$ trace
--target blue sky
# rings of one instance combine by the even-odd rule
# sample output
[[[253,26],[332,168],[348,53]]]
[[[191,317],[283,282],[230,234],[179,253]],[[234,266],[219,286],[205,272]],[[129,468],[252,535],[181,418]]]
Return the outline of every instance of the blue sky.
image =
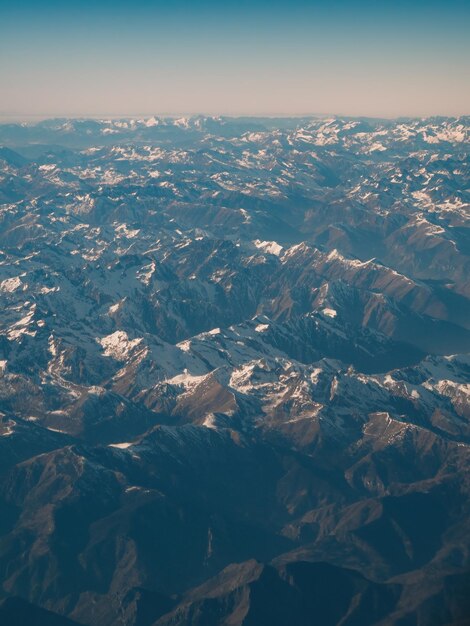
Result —
[[[0,0],[0,114],[6,116],[58,116],[184,114],[197,113],[239,115],[265,115],[337,114],[393,117],[404,115],[457,115],[470,113],[470,3],[459,0],[421,2],[332,0],[328,2],[293,0],[289,3],[263,0],[244,1],[178,0],[173,2],[81,0],[76,2]]]

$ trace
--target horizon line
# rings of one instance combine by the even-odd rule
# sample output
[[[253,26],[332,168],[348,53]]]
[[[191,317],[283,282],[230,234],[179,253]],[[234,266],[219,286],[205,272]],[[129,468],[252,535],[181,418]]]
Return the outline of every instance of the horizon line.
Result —
[[[75,114],[64,114],[6,113],[0,112],[0,124],[10,121],[18,123],[22,121],[33,120],[38,122],[51,120],[87,120],[106,121],[107,119],[128,120],[137,118],[144,119],[158,118],[162,119],[201,118],[217,118],[240,119],[246,118],[259,119],[296,119],[311,118],[326,119],[331,118],[335,119],[340,118],[371,119],[382,120],[417,119],[444,118],[457,119],[470,116],[470,113],[454,114],[437,113],[422,115],[418,114],[382,115],[335,113],[315,113],[311,112],[299,113],[275,113],[271,112],[261,113],[216,113],[194,112],[128,113],[97,113]]]

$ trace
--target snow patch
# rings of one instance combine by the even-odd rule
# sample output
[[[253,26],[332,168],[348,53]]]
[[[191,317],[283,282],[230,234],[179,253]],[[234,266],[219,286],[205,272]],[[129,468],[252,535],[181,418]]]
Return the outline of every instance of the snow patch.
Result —
[[[186,340],[176,344],[179,349],[185,352],[189,352],[191,349],[191,342],[190,340]]]
[[[269,324],[259,324],[255,327],[255,331],[258,332],[264,332],[268,330],[269,328]]]
[[[205,418],[202,424],[204,427],[212,429],[216,429],[217,428],[216,423],[216,418],[214,414],[213,413],[209,413]]]
[[[137,278],[144,284],[148,286],[154,273],[156,269],[156,265],[154,261],[152,261],[147,265],[143,266],[136,274]]]
[[[0,284],[0,292],[12,293],[21,287],[22,283],[21,278],[17,277],[7,279],[3,280]]]
[[[164,380],[165,383],[175,385],[181,385],[187,390],[191,389],[197,386],[205,377],[205,375],[191,375],[186,368],[185,368],[182,374],[179,374],[169,379]]]
[[[258,239],[253,242],[256,247],[262,250],[267,253],[272,255],[279,256],[283,250],[283,246],[274,241],[262,241]]]
[[[142,342],[142,338],[138,338],[130,340],[126,332],[124,331],[117,331],[102,338],[97,338],[96,341],[103,347],[105,356],[114,358],[117,360],[123,360],[127,359],[131,351],[135,348]]]
[[[126,224],[121,224],[115,228],[116,233],[120,234],[118,235],[124,236],[128,238],[134,238],[140,233],[140,229],[138,229],[130,230]]]
[[[126,298],[123,298],[123,299],[114,304],[109,307],[108,312],[109,315],[112,315],[118,311],[124,302]]]
[[[5,437],[11,436],[13,434],[14,430],[14,428],[9,425],[7,426],[6,426],[4,431],[0,433],[0,436]]]

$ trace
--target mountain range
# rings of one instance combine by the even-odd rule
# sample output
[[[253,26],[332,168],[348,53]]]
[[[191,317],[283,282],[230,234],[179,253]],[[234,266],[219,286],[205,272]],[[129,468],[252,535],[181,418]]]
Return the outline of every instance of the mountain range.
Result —
[[[177,119],[46,120],[37,124],[0,124],[0,622],[13,626],[84,624],[89,626],[467,626],[470,622],[470,219],[469,117],[384,120],[361,118],[232,118],[199,116]]]

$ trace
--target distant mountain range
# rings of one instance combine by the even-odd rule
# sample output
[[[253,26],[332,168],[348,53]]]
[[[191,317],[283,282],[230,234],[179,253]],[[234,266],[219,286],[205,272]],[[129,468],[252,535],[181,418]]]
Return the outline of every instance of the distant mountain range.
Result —
[[[185,119],[63,120],[0,125],[0,623],[13,626],[82,624],[92,626],[465,626],[470,624],[470,222],[469,117],[395,120],[231,118],[194,117]]]

